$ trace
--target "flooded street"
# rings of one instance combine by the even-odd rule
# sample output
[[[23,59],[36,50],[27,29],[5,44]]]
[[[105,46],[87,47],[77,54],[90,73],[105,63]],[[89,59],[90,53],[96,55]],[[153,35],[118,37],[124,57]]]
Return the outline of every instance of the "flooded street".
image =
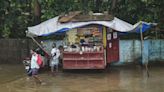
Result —
[[[164,92],[164,71],[163,73],[164,67],[160,66],[156,66],[150,67],[150,76],[148,79],[146,76],[146,72],[139,67],[140,66],[128,67],[129,66],[121,67],[111,67],[107,70],[101,71],[81,71],[81,70],[65,72],[59,72],[56,76],[52,76],[47,72],[46,72],[39,74],[42,80],[46,83],[45,85],[41,85],[37,84],[31,79],[31,80],[27,79],[27,77],[24,72],[24,69],[22,65],[0,65],[0,92]]]

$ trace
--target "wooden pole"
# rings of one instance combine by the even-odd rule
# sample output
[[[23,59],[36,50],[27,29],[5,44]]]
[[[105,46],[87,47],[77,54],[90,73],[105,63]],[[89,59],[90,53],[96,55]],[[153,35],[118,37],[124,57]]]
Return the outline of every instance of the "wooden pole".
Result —
[[[45,52],[48,56],[50,56],[44,49],[34,38],[35,37],[30,36],[35,43]]]
[[[140,31],[141,43],[141,60],[143,60],[143,54],[144,42],[142,30],[142,23],[140,26]],[[145,68],[147,73],[147,77],[149,77],[148,64],[148,62],[145,62]]]
[[[156,39],[158,38],[157,27],[155,27]]]

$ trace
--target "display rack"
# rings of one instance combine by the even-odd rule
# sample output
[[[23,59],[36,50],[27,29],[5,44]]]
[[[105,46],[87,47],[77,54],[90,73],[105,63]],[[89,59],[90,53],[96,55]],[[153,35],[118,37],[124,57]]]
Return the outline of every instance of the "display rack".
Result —
[[[66,69],[103,69],[105,68],[104,61],[104,54],[103,49],[102,51],[96,52],[82,52],[84,53],[78,52],[64,52],[63,55],[64,58],[63,59],[64,64],[63,62],[63,68]]]

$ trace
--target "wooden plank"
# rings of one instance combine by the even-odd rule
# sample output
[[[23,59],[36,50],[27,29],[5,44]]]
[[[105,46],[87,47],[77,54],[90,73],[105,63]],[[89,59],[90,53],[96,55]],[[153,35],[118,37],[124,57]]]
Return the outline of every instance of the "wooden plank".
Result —
[[[78,16],[74,16],[76,17],[72,18],[71,22],[80,22],[93,21],[110,21],[114,19],[115,18],[111,15],[80,15]]]
[[[80,11],[74,11],[76,12],[71,12],[67,15],[63,16],[60,17],[58,21],[62,23],[64,23],[68,22],[74,17],[80,14],[82,12]]]

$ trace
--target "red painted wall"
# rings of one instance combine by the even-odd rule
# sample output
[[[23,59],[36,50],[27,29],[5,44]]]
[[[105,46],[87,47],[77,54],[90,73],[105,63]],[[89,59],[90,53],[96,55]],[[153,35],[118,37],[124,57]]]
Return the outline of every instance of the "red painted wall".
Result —
[[[107,49],[106,47],[107,53],[107,63],[115,62],[119,61],[119,39],[118,32],[114,31],[111,31],[109,28],[107,31]]]

